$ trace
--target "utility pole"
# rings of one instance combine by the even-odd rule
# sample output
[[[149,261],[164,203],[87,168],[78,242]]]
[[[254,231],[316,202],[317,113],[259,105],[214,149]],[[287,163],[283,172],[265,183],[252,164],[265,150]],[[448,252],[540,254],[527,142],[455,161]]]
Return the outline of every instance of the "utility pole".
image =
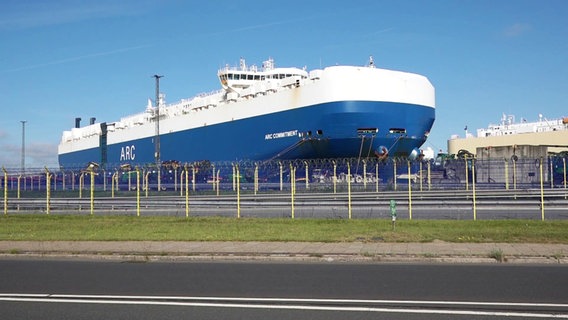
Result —
[[[22,134],[21,153],[21,174],[24,175],[25,173],[25,123],[28,121],[23,120],[22,122],[21,120],[22,126]]]
[[[161,172],[160,149],[160,103],[159,79],[163,77],[163,76],[157,74],[153,76],[156,81],[156,92],[155,103],[156,111],[155,134],[155,162],[157,167],[157,171],[158,177],[157,176],[158,186],[158,192],[161,188]]]

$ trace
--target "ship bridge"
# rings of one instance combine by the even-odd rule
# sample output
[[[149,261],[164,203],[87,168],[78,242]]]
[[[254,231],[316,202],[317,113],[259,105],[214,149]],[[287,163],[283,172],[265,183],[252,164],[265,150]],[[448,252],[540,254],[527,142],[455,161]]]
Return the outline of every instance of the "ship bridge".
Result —
[[[275,68],[274,61],[272,58],[263,62],[262,67],[260,69],[255,65],[247,67],[245,60],[241,57],[239,67],[229,67],[228,65],[224,68],[218,71],[218,76],[224,90],[238,93],[247,88],[264,83],[279,82],[279,80],[288,78],[305,79],[308,77],[308,72],[303,69],[295,68]]]

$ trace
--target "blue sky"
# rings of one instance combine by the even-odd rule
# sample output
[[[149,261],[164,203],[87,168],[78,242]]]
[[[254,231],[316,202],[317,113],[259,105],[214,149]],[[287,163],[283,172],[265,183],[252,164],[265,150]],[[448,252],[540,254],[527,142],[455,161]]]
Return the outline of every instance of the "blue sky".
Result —
[[[122,116],[144,111],[148,98],[154,96],[154,74],[162,74],[161,86],[168,103],[218,89],[217,70],[226,64],[237,65],[240,57],[246,58],[248,64],[260,64],[269,57],[273,57],[277,65],[316,68],[337,64],[364,65],[372,54],[378,67],[413,72],[427,76],[436,88],[436,120],[429,139],[424,146],[445,150],[447,141],[452,134],[463,135],[466,124],[471,131],[498,122],[503,113],[515,115],[517,119],[537,120],[539,112],[550,120],[568,115],[568,1],[560,0],[497,0],[454,1],[431,0],[308,1],[304,0],[256,1],[99,0],[95,1],[64,0],[38,1],[3,0],[0,9],[0,166],[20,168],[22,120],[26,120],[26,167],[57,166],[57,146],[62,132],[74,126],[74,117],[81,117],[84,125],[91,116],[100,121],[116,121]]]

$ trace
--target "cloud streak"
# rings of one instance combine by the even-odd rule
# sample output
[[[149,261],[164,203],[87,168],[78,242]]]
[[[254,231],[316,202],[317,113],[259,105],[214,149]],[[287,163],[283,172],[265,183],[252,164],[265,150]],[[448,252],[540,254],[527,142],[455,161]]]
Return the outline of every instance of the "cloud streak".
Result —
[[[109,1],[105,0],[93,1],[82,1],[60,0],[58,1],[39,1],[30,3],[26,1],[14,1],[5,3],[0,14],[0,30],[26,29],[79,22],[89,20],[112,17],[140,14],[149,10],[148,1]]]
[[[20,71],[35,69],[45,67],[62,64],[88,59],[117,54],[126,52],[136,50],[152,47],[154,45],[141,45],[137,46],[122,48],[110,51],[101,52],[89,54],[57,60],[44,63],[36,64],[9,69],[1,71],[3,73],[15,72]]]

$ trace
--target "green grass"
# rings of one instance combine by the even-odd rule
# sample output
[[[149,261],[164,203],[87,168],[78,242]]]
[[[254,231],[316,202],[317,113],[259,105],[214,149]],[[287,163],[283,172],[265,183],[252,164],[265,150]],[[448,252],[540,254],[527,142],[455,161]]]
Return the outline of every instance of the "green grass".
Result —
[[[459,242],[568,243],[568,221],[501,220],[479,221],[419,220],[399,220],[393,232],[390,220],[361,219],[357,220],[319,219],[273,219],[245,218],[241,219],[216,217],[200,218],[156,217],[54,215],[9,215],[0,217],[0,240],[17,240],[52,241],[59,240],[82,241],[122,241],[126,240],[189,241],[280,241],[325,242],[377,241],[386,242],[430,242],[436,239],[449,242]]]

